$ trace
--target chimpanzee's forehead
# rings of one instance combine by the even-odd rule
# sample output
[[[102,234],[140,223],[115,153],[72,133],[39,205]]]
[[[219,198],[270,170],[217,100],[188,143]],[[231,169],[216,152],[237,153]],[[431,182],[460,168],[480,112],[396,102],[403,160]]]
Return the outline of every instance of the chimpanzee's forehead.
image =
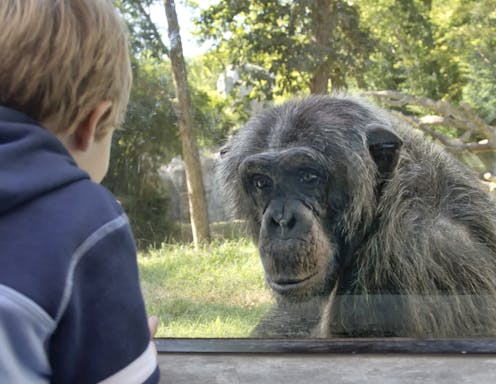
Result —
[[[288,121],[279,126],[272,130],[271,134],[267,137],[266,148],[269,151],[281,151],[288,150],[295,147],[305,147],[310,148],[315,152],[325,154],[332,150],[331,152],[336,154],[340,152],[340,148],[350,147],[354,147],[357,143],[361,142],[359,130],[339,125],[328,126],[316,124],[298,125],[294,122]],[[357,142],[354,144],[350,143],[353,141]]]
[[[248,156],[245,161],[247,163],[254,162],[252,163],[262,164],[266,163],[272,165],[274,164],[295,166],[307,164],[324,163],[325,159],[322,158],[322,154],[308,147],[303,147],[299,146],[277,151],[270,151],[258,153]]]
[[[367,110],[361,106],[351,102],[341,103],[334,103],[330,102],[326,104],[319,104],[319,109],[314,105],[306,104],[294,106],[290,104],[281,106],[270,113],[265,123],[271,126],[267,142],[269,148],[284,148],[295,144],[306,145],[324,151],[329,144],[343,144],[360,137],[365,125],[371,122]]]
[[[245,127],[241,129],[234,141],[235,145],[233,155],[260,152],[278,151],[297,146],[308,147],[327,156],[338,158],[346,157],[345,151],[354,151],[361,152],[365,149],[366,135],[366,128],[370,123],[384,124],[383,119],[380,114],[374,114],[372,109],[366,104],[358,102],[353,99],[343,99],[327,96],[311,97],[302,101],[292,101],[269,109],[249,121]]]

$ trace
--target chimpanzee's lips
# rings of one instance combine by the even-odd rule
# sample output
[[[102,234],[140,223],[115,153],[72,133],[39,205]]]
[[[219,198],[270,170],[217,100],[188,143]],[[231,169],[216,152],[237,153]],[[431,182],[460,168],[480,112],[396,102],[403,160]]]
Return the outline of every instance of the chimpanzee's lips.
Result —
[[[314,279],[319,273],[319,271],[315,271],[315,272],[302,278],[285,278],[273,279],[267,275],[267,281],[270,287],[277,292],[282,294],[305,288],[307,285],[311,284]]]

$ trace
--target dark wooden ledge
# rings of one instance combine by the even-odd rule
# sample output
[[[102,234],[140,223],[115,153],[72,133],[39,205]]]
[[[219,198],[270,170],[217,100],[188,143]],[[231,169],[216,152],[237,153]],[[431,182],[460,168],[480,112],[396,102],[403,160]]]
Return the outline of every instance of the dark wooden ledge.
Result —
[[[396,338],[374,339],[242,339],[178,338],[156,338],[155,342],[159,353],[263,353],[296,353],[300,354],[311,353],[352,354],[388,354],[392,353],[413,354],[496,354],[496,338],[448,339],[429,339],[425,340]]]

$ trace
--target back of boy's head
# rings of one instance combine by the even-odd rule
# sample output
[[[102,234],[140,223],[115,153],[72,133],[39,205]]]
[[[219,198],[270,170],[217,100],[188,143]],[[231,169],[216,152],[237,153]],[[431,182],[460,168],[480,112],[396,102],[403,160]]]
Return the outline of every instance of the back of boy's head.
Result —
[[[131,82],[131,72],[126,29],[110,0],[0,0],[0,105],[15,109],[46,125],[56,134],[72,132],[102,100],[111,100],[112,106],[97,128],[96,137],[101,137],[122,123],[129,97]]]

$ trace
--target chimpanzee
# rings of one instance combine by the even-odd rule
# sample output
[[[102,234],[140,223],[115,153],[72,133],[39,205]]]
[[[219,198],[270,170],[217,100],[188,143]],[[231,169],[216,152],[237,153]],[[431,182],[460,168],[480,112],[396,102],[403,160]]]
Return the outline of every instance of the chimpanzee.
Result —
[[[447,153],[410,127],[401,124],[385,111],[359,98],[341,95],[321,95],[290,101],[267,110],[249,121],[221,150],[219,177],[236,216],[247,221],[252,235],[258,246],[268,285],[275,294],[276,304],[255,329],[253,336],[288,337],[401,336],[420,337],[494,336],[496,332],[496,207],[475,176]]]

